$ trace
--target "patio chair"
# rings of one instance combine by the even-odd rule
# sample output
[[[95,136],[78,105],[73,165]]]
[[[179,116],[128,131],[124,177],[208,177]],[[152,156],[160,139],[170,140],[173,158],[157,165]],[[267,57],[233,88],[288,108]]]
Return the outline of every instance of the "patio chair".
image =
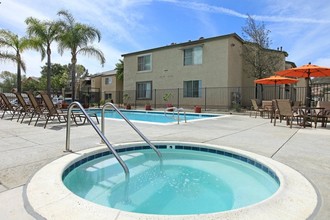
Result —
[[[270,117],[271,117],[271,121],[270,121],[272,124],[274,118],[274,126],[276,125],[276,121],[275,118],[276,118],[280,119],[280,123],[282,119],[280,116],[279,110],[277,105],[276,100],[272,100],[272,109]]]
[[[25,100],[21,94],[17,92],[13,92],[15,95],[18,101],[18,103],[21,107],[18,112],[19,112],[17,122],[18,122],[21,116],[23,116],[21,120],[21,124],[24,120],[25,116],[31,114],[32,112],[31,108],[25,101]]]
[[[262,107],[260,108],[264,109],[264,113],[267,113],[268,119],[272,113],[273,109],[272,101],[270,100],[262,100]]]
[[[251,99],[252,107],[251,111],[252,110],[251,112],[250,110],[250,118],[253,110],[255,113],[255,118],[257,117],[258,113],[259,113],[262,118],[263,116],[265,111],[266,110],[258,106],[256,99]]]
[[[15,106],[10,103],[7,97],[4,93],[0,93],[0,96],[2,100],[3,106],[3,113],[1,118],[2,120],[6,112],[10,112],[12,114],[11,121],[14,118],[15,114],[19,112],[20,108],[19,106]]]
[[[294,112],[288,99],[277,99],[276,102],[276,104],[278,108],[278,113],[280,120],[285,117],[287,125],[291,124],[290,125],[290,128],[292,128],[292,124],[295,117],[296,118],[298,124],[298,118],[299,120],[302,116],[299,114]],[[278,117],[274,117],[274,127],[276,124],[276,118]]]
[[[318,109],[315,115],[314,121],[315,125],[315,127],[317,126],[317,122],[321,121],[322,122],[322,126],[325,127],[327,126],[328,121],[330,117],[330,102],[328,101],[319,101],[318,100],[316,108],[321,108],[323,109]]]
[[[298,111],[301,106],[301,101],[294,101],[292,105],[292,108],[295,113],[298,113]]]

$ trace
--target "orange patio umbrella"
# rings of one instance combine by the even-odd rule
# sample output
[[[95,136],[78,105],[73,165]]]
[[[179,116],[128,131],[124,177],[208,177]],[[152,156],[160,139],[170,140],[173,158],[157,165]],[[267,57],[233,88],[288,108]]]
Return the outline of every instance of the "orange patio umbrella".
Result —
[[[294,77],[305,78],[307,87],[306,86],[307,92],[306,98],[305,102],[307,106],[310,106],[311,94],[311,88],[309,82],[311,77],[329,77],[330,75],[330,68],[314,65],[313,66],[310,62],[309,64],[298,67],[276,72],[275,74],[281,76],[290,77]]]
[[[298,80],[296,79],[295,79],[276,75],[272,76],[265,78],[254,80],[254,82],[258,84],[262,84],[275,85],[275,99],[276,97],[276,85],[279,84],[290,84],[298,82]]]

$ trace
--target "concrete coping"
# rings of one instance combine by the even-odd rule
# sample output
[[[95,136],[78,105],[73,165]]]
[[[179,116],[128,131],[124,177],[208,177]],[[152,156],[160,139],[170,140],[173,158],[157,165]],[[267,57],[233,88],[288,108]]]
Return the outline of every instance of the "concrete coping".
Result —
[[[128,212],[106,207],[90,202],[74,194],[66,188],[62,181],[62,174],[67,167],[76,161],[80,160],[85,157],[104,151],[107,146],[102,146],[69,154],[58,159],[48,164],[37,172],[31,179],[28,184],[25,191],[27,200],[26,205],[31,214],[35,216],[41,216],[47,219],[99,219],[116,220],[120,219],[131,220],[135,219],[146,220],[164,220],[219,219],[253,219],[257,220],[272,219],[290,220],[297,219],[307,219],[312,215],[317,206],[318,201],[317,194],[311,183],[297,171],[283,164],[266,157],[254,153],[222,146],[199,143],[162,141],[157,141],[152,144],[186,144],[214,148],[248,157],[265,165],[272,169],[276,174],[281,182],[280,187],[274,195],[263,201],[246,207],[228,211],[208,214],[192,215],[158,215],[144,214]],[[141,146],[142,143],[126,143],[114,145],[119,148],[134,146]]]

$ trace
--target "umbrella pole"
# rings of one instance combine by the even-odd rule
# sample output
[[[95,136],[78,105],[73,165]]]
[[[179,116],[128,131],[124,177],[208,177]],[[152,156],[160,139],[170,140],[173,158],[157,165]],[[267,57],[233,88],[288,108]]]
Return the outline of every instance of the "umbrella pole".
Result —
[[[306,97],[305,102],[307,107],[311,107],[311,91],[310,82],[309,84],[310,78],[308,77],[304,79],[306,80]]]
[[[277,99],[276,90],[276,80],[275,83],[275,99]]]

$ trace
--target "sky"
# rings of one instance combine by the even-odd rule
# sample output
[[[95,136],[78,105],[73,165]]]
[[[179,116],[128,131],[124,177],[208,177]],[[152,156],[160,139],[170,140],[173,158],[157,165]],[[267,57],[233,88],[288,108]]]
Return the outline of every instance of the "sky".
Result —
[[[94,42],[93,46],[101,50],[105,54],[106,62],[103,67],[96,58],[82,55],[78,55],[78,64],[84,65],[90,74],[98,73],[114,69],[122,54],[170,45],[172,43],[182,43],[202,37],[206,38],[235,33],[242,37],[242,27],[246,25],[247,14],[252,16],[256,22],[265,24],[266,29],[271,31],[269,35],[271,42],[271,50],[280,47],[288,53],[287,61],[294,62],[298,67],[309,62],[318,65],[330,67],[330,5],[328,0],[314,0],[313,3],[308,3],[304,0],[223,0],[93,0],[53,0],[49,1],[41,0],[0,0],[0,29],[9,30],[21,37],[26,36],[26,28],[25,19],[32,16],[41,20],[56,20],[60,18],[56,13],[60,10],[68,10],[78,22],[90,25],[98,29],[102,35],[101,42]],[[41,67],[47,63],[45,58],[42,62],[40,53],[31,50],[21,53],[27,68],[26,77],[35,76],[39,78]],[[70,51],[66,50],[62,56],[58,53],[56,44],[52,44],[52,63],[70,64]],[[16,66],[12,63],[0,62],[0,72],[5,71],[16,73]]]

